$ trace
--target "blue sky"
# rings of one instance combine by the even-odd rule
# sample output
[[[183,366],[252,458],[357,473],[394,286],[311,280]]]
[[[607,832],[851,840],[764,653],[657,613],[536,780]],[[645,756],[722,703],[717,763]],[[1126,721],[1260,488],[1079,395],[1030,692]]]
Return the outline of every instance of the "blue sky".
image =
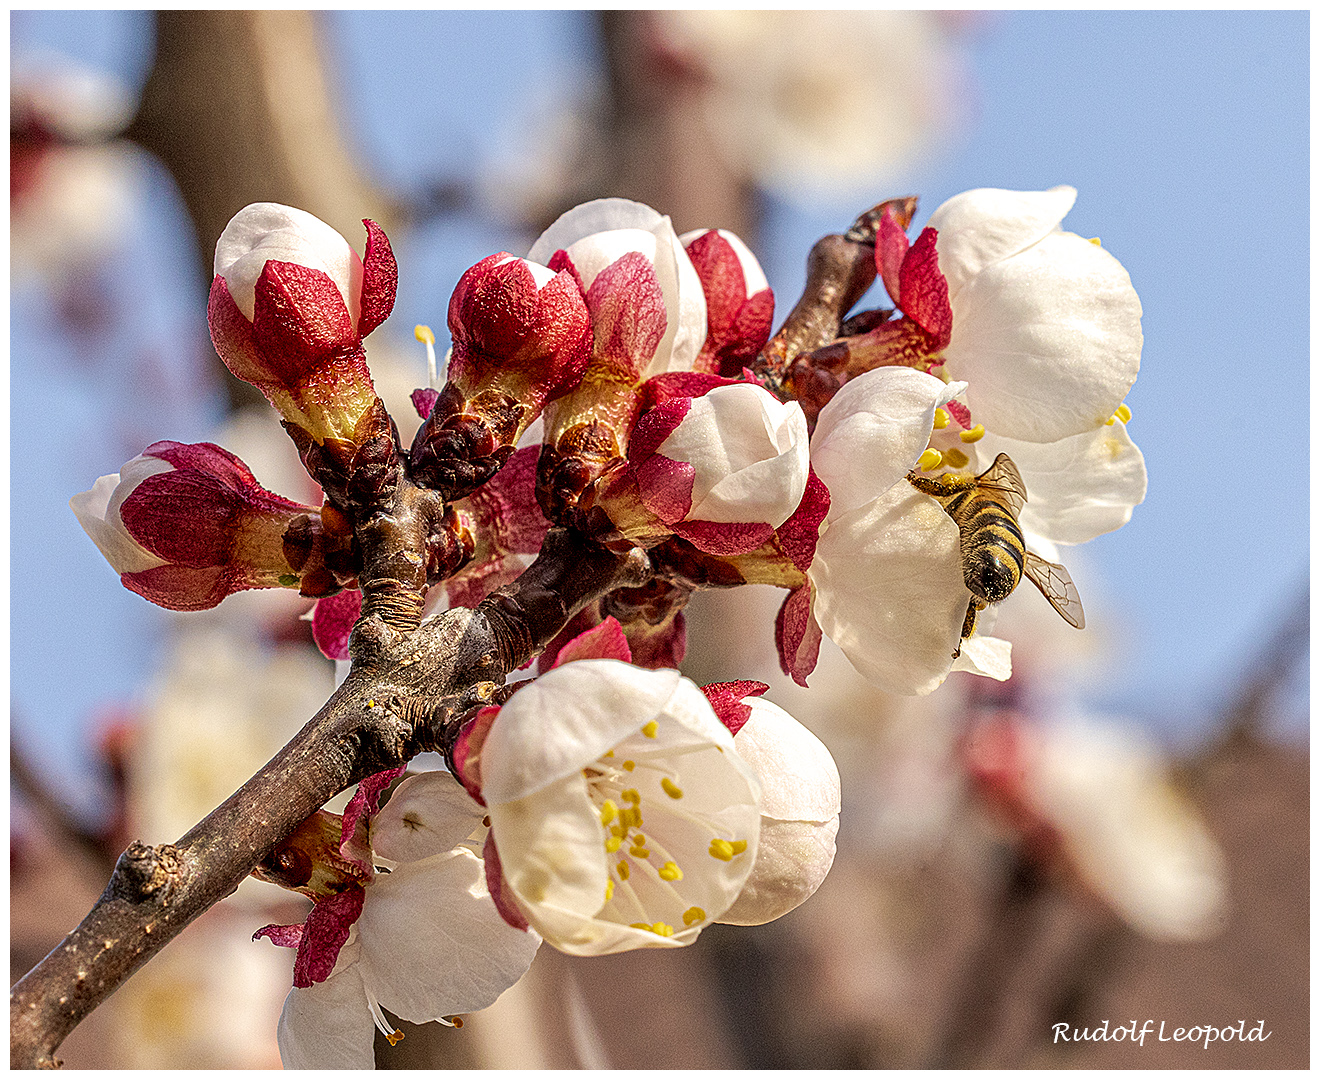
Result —
[[[946,197],[975,186],[1039,189],[1066,182],[1080,191],[1065,228],[1101,240],[1126,265],[1145,306],[1143,373],[1130,396],[1132,436],[1146,455],[1151,491],[1128,527],[1082,548],[1069,567],[1104,598],[1098,609],[1121,644],[1105,679],[1088,690],[1095,703],[1184,735],[1212,711],[1307,580],[1309,432],[1287,417],[1305,412],[1309,389],[1309,15],[1305,12],[999,12],[984,16],[969,40],[975,99],[957,143],[915,169],[894,194],[920,192],[918,223]],[[158,437],[204,439],[214,413],[163,404],[159,428],[138,414],[145,438],[126,452],[95,426],[106,406],[142,410],[114,380],[110,359],[123,341],[72,365],[35,298],[19,293],[14,302],[11,420],[14,440],[12,689],[19,732],[58,731],[57,763],[84,768],[79,730],[97,701],[133,696],[148,677],[167,625],[155,610],[122,589],[73,521],[66,499]],[[536,114],[593,71],[588,17],[562,12],[336,12],[328,16],[344,111],[353,136],[381,184],[401,192],[507,156]],[[180,210],[164,176],[152,175],[144,227],[132,244],[137,274],[154,284],[146,322],[152,348],[192,350],[205,343],[204,299],[178,270],[189,258]],[[444,304],[460,271],[484,255],[519,241],[506,224],[469,214],[425,227],[398,242],[404,273],[397,317],[442,326]],[[140,84],[150,60],[149,23],[139,12],[38,12],[12,16],[13,54],[36,47],[54,48]],[[862,206],[771,200],[759,251],[784,312],[800,291],[803,257],[814,238],[844,226]],[[55,453],[28,455],[21,448],[48,441],[52,422],[62,432]]]

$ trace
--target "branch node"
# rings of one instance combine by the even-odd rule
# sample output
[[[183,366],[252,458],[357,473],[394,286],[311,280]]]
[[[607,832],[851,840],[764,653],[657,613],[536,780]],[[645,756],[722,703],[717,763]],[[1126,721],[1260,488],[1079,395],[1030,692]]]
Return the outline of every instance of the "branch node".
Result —
[[[135,904],[159,897],[162,904],[167,903],[170,891],[179,879],[181,864],[178,850],[172,843],[153,847],[133,840],[117,861],[115,871],[107,888],[108,897]]]

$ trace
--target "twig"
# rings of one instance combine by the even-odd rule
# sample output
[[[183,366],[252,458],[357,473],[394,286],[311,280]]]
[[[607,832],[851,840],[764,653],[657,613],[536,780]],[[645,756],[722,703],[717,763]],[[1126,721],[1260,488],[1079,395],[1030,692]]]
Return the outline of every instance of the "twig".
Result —
[[[355,663],[347,679],[322,709],[284,749],[225,802],[175,844],[151,847],[135,842],[121,856],[105,892],[83,922],[11,991],[11,1067],[55,1067],[55,1050],[76,1024],[194,919],[225,896],[297,826],[335,794],[361,778],[404,762],[422,749],[435,747],[434,735],[404,718],[417,712],[400,706],[410,701],[460,698],[477,683],[497,681],[532,656],[578,609],[612,588],[643,582],[650,564],[639,551],[620,556],[559,530],[550,534],[540,556],[517,582],[488,599],[477,610],[455,609],[400,640],[378,620],[363,620],[354,636]]]

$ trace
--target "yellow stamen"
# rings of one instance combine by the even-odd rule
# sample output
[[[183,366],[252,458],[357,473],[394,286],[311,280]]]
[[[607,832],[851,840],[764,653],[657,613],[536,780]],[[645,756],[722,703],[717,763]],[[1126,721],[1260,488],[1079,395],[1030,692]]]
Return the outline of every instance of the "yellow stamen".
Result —
[[[607,854],[612,854],[618,851],[622,844],[622,839],[618,836],[612,836],[605,841],[605,850]]]
[[[748,841],[744,840],[735,840],[730,844],[733,855],[741,854],[746,850]]]
[[[661,922],[656,922],[650,929],[659,936],[666,937],[673,936],[674,931],[672,926]]]
[[[690,926],[696,922],[702,921],[706,919],[706,914],[703,909],[697,906],[693,906],[683,913],[683,920],[686,926]]]
[[[636,766],[635,760],[625,760],[623,763],[623,767],[625,771],[630,772],[634,770]]]
[[[665,863],[658,871],[658,875],[662,880],[669,881],[675,881],[682,880],[683,876],[681,869],[672,860]]]
[[[670,797],[674,799],[680,799],[683,795],[683,791],[670,778],[666,777],[661,780],[662,790]]]
[[[648,859],[650,854],[649,850],[644,847],[635,845],[629,849],[628,854],[634,858],[643,861]]]
[[[640,804],[641,798],[639,792],[635,789],[627,789],[621,792],[621,798],[627,802],[636,805]]]
[[[602,805],[600,813],[600,819],[602,826],[608,825],[615,819],[618,814],[618,808],[612,801],[607,799]]]
[[[711,841],[709,848],[709,854],[713,857],[722,861],[730,862],[733,857],[734,853],[732,844],[728,841],[721,838],[716,838]]]
[[[404,1033],[400,1030],[396,1030],[391,1033],[387,1033],[385,1036],[392,1047],[404,1038]]]
[[[658,721],[652,720],[642,727],[642,734],[648,738],[656,739],[658,730]]]
[[[604,753],[603,757],[610,758],[614,757],[614,750],[612,749]]]
[[[959,469],[964,467],[970,462],[968,456],[956,448],[951,448],[944,452],[944,464],[953,469]]]
[[[606,902],[611,901],[614,891],[614,884],[613,880],[607,880],[605,892],[605,898]]]
[[[374,708],[376,704],[374,699],[369,699],[366,703],[368,708]]]
[[[1089,239],[1090,243],[1098,247],[1102,246],[1101,243],[1101,239],[1098,237],[1094,237]]]
[[[929,448],[920,456],[918,463],[919,470],[930,472],[940,468],[943,462],[943,455],[940,451],[933,448]]]
[[[980,440],[985,435],[985,429],[983,425],[977,424],[971,429],[961,432],[959,436],[960,440],[965,443],[973,443]]]
[[[934,413],[933,429],[940,430],[948,426],[950,422],[950,416],[943,408],[937,408]]]
[[[1125,424],[1129,423],[1132,417],[1132,410],[1125,404],[1121,404],[1116,411],[1115,415],[1119,420]]]
[[[620,860],[616,867],[616,872],[618,873],[620,880],[624,881],[628,880],[630,873],[630,867],[626,861]]]
[[[633,845],[640,847],[645,845],[646,841],[645,835],[639,832],[633,837]]]
[[[636,922],[628,925],[632,928],[649,931],[651,930],[651,925],[643,922]]]
[[[430,327],[423,324],[417,324],[414,329],[414,337],[426,346],[428,376],[428,386],[434,387],[437,380],[437,366],[435,352],[435,336]]]

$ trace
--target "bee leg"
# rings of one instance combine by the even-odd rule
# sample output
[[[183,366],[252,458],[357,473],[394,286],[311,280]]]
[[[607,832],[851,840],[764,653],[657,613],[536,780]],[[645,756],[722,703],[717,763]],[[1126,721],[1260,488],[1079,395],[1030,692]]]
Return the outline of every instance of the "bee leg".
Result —
[[[960,636],[960,640],[952,655],[955,660],[961,655],[961,641],[970,637],[974,631],[978,613],[986,606],[985,602],[973,597],[969,603]]]

